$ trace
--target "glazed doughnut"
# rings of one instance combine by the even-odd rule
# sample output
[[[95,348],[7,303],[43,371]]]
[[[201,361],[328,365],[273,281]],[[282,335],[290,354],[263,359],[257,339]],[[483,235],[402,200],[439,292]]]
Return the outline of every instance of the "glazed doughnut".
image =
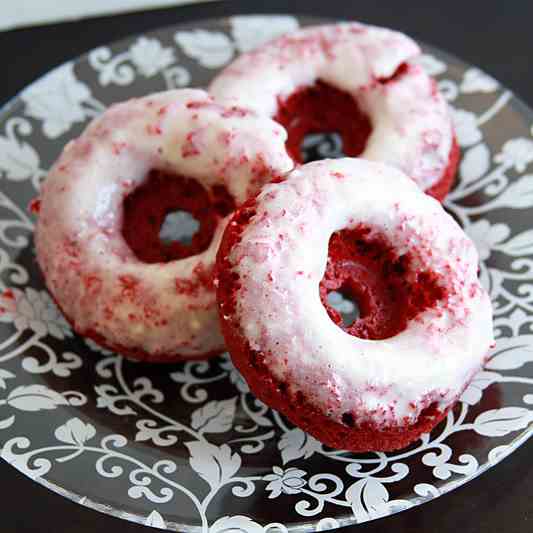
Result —
[[[423,193],[411,179],[393,167],[369,161],[346,158],[309,163],[293,170],[285,181],[265,186],[256,198],[245,203],[234,214],[225,231],[217,257],[217,298],[225,341],[234,362],[254,392],[262,401],[275,408],[304,430],[331,447],[355,451],[388,450],[404,447],[439,422],[483,363],[493,342],[491,304],[477,277],[478,255],[472,242],[435,199]],[[339,314],[328,304],[327,295],[332,291],[346,292],[357,299],[361,316],[350,325],[343,325]]]
[[[306,28],[283,36],[257,49],[240,56],[217,76],[210,85],[209,92],[218,98],[237,101],[277,120],[289,131],[287,147],[295,161],[301,162],[300,146],[306,133],[339,132],[343,141],[343,150],[346,155],[387,163],[401,169],[429,194],[442,200],[453,183],[459,156],[448,106],[433,80],[417,65],[412,62],[420,53],[418,45],[404,34],[355,22]]]
[[[172,361],[182,358],[195,358],[220,352],[224,347],[218,321],[212,275],[216,251],[229,213],[250,195],[256,193],[264,182],[291,169],[293,164],[284,147],[285,131],[276,122],[239,107],[223,107],[201,90],[180,90],[160,93],[114,105],[91,123],[78,139],[69,143],[51,170],[42,187],[35,238],[38,261],[50,292],[77,332],[132,358],[154,361]],[[196,216],[201,228],[189,247],[176,243],[163,244],[159,240],[158,233],[166,213],[183,208]]]

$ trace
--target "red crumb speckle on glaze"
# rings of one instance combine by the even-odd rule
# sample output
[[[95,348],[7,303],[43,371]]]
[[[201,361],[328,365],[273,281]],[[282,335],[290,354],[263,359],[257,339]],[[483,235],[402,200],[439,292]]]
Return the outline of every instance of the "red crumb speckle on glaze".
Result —
[[[115,155],[120,155],[123,150],[127,147],[127,143],[123,142],[113,142],[112,145],[112,150]]]
[[[211,99],[208,100],[195,101],[187,102],[186,106],[188,109],[201,110],[199,109],[211,108],[215,106],[215,105]]]
[[[224,146],[228,147],[231,143],[232,139],[234,139],[236,134],[233,132],[229,131],[225,131],[220,133],[219,137],[219,142]],[[248,161],[247,160],[246,156],[242,156],[245,158],[243,161],[242,157],[240,161],[241,163],[245,163]]]
[[[213,269],[215,267],[206,268],[201,262],[193,270],[192,277],[185,279],[175,279],[175,285],[176,293],[181,294],[190,295],[197,294],[202,289],[213,290],[214,286]]]
[[[185,143],[182,144],[181,154],[183,158],[193,157],[199,155],[203,146],[202,138],[204,133],[204,129],[197,129],[187,133]]]
[[[160,126],[156,124],[147,124],[146,127],[146,131],[148,135],[162,135],[162,130]]]
[[[122,296],[131,299],[135,298],[140,282],[140,280],[133,276],[129,275],[122,275],[118,277],[118,279],[121,285],[121,292]]]
[[[38,215],[40,211],[41,205],[41,200],[38,198],[32,199],[28,207],[29,211],[33,214]]]
[[[241,107],[236,106],[232,106],[222,111],[221,115],[223,118],[240,117],[240,118],[245,117],[251,114],[251,111],[248,110]]]

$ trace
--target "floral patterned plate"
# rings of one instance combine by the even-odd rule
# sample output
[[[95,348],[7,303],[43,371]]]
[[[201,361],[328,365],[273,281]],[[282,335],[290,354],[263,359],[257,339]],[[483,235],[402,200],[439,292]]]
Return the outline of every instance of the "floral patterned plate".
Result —
[[[35,261],[32,239],[34,220],[27,208],[47,170],[68,140],[78,135],[89,120],[114,101],[172,87],[203,86],[238,53],[249,50],[270,37],[318,20],[285,16],[241,16],[172,27],[94,50],[80,60],[63,65],[29,87],[0,113],[0,442],[2,458],[38,482],[83,505],[130,520],[169,530],[220,533],[224,531],[273,532],[321,530],[369,520],[418,505],[465,483],[513,451],[530,435],[533,419],[533,230],[528,227],[528,209],[533,207],[533,142],[531,134],[532,113],[486,73],[428,47],[420,63],[433,75],[452,106],[463,155],[459,181],[445,204],[478,245],[482,261],[480,275],[494,302],[497,345],[492,359],[468,388],[456,408],[434,432],[400,452],[356,455],[325,447],[255,399],[226,355],[209,362],[194,362],[168,367],[133,364],[74,335],[46,292]],[[305,147],[308,158],[337,155],[341,148],[335,135],[308,137]],[[350,303],[337,298],[336,304],[349,313]]]

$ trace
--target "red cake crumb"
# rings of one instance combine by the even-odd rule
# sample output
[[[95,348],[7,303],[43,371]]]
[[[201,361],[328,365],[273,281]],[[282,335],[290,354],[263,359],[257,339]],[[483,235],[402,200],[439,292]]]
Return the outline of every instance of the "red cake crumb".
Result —
[[[39,214],[41,205],[41,202],[39,198],[34,198],[30,203],[28,207],[29,211],[33,214]]]

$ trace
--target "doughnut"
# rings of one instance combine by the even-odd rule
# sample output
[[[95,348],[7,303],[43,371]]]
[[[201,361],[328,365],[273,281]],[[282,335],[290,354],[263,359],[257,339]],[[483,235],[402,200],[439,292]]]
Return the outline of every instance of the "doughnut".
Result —
[[[438,424],[486,360],[489,348],[493,345],[491,303],[477,278],[478,256],[473,243],[437,200],[423,193],[405,174],[391,166],[354,158],[320,160],[295,168],[284,181],[264,186],[261,192],[238,208],[226,227],[217,256],[216,271],[217,297],[222,329],[231,358],[254,392],[264,402],[328,446],[354,451],[384,451],[402,448]],[[361,313],[351,324],[343,324],[339,313],[327,303],[332,290],[353,296]]]
[[[81,136],[67,145],[45,180],[38,201],[38,217],[35,236],[37,258],[48,288],[60,308],[78,333],[134,359],[168,362],[217,354],[225,348],[218,323],[213,276],[214,261],[223,229],[233,209],[259,190],[262,183],[290,170],[293,164],[285,149],[286,134],[281,126],[268,118],[237,106],[224,107],[218,104],[204,91],[185,89],[159,93],[114,105],[88,126]],[[201,226],[188,245],[176,242],[160,243],[159,232],[166,215],[175,210],[188,211]]]
[[[421,53],[418,45],[405,35],[387,29],[355,23],[342,23],[306,28],[283,36],[239,57],[222,71],[211,83],[209,92],[219,99],[237,101],[275,119],[288,130],[287,148],[296,163],[301,161],[300,147],[305,136],[313,133],[338,132],[342,138],[344,155],[391,164],[402,170],[430,195],[442,200],[453,184],[459,157],[459,152],[448,107],[435,82],[413,60]]]

